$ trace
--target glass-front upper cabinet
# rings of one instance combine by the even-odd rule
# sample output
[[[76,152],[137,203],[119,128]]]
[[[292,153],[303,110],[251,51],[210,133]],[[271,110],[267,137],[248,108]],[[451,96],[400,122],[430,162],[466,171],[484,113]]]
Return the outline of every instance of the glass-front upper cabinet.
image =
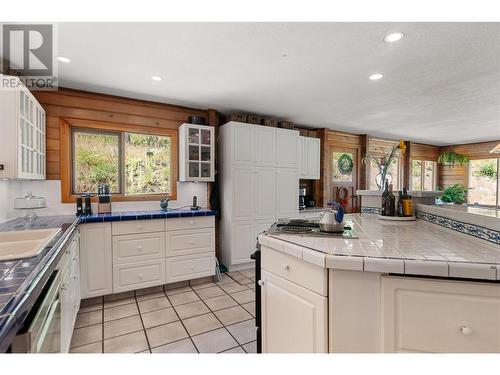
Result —
[[[45,136],[46,132],[45,111],[28,89],[19,82],[14,88],[0,91],[0,102],[5,105],[0,105],[0,121],[2,125],[2,138],[0,146],[0,178],[41,180],[45,179],[46,167],[46,153]],[[9,77],[11,80],[20,80],[16,77]]]
[[[210,126],[184,123],[179,129],[179,181],[214,181],[214,128]]]

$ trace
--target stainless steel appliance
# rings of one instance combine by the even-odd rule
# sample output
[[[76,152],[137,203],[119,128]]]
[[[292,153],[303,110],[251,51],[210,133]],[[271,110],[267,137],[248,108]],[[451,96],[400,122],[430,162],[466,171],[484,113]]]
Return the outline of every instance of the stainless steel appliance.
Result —
[[[60,270],[55,270],[48,280],[40,296],[27,317],[23,327],[15,338],[12,344],[12,352],[17,353],[59,353],[61,346],[61,311],[59,291],[60,291],[61,281]]]
[[[299,210],[302,210],[306,208],[306,188],[299,188]]]
[[[344,230],[340,232],[326,232],[320,230],[320,225],[318,220],[292,219],[280,219],[268,230],[264,233],[272,235],[282,235],[289,234],[303,236],[329,237],[336,238],[357,239],[358,238],[356,234],[348,223],[344,226]]]

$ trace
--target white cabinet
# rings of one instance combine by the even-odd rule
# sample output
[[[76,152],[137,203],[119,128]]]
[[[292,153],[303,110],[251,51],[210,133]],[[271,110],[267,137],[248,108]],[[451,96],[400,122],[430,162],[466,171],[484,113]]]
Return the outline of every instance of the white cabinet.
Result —
[[[276,215],[276,177],[275,179],[276,172],[275,168],[256,168],[254,171],[254,187],[255,191],[251,194],[255,198],[254,209],[254,216],[256,220],[273,220]]]
[[[210,126],[184,123],[179,128],[179,181],[214,181],[214,127]]]
[[[298,144],[299,136],[298,131],[234,122],[229,122],[220,128],[219,138],[221,207],[221,260],[228,268],[251,266],[250,254],[255,251],[256,235],[269,227],[277,218],[298,215],[299,159]]]
[[[320,139],[314,138],[304,137],[300,136],[299,139],[300,148],[299,146],[300,154],[300,178],[305,179],[320,179]]]
[[[111,223],[98,223],[84,224],[80,225],[80,266],[81,294],[82,298],[87,298],[109,294],[113,293],[113,280],[112,275],[113,271],[112,260],[112,246]]]
[[[79,235],[77,232],[70,241],[60,262],[58,267],[62,275],[62,282],[60,290],[61,316],[61,352],[66,354],[69,350],[70,344],[78,311],[80,306],[79,253]]]
[[[3,165],[3,170],[0,170],[0,178],[41,180],[45,179],[46,171],[46,126],[45,111],[27,88],[21,84],[17,77],[0,75],[0,79],[9,79],[16,83],[16,88],[0,90],[0,123],[2,127],[2,136],[0,140],[0,165]]]
[[[277,213],[277,218],[284,218],[296,215],[298,214],[298,201],[299,177],[296,169],[278,168],[276,175],[276,191]]]
[[[249,167],[243,167],[237,166],[232,169],[232,214],[233,220],[251,220],[254,215],[254,203],[255,199],[254,192],[254,177],[255,179],[254,169]]]
[[[299,132],[294,130],[282,129],[276,129],[277,133],[276,151],[277,165],[278,167],[293,168],[299,168]]]
[[[382,343],[384,352],[422,352],[445,353],[467,352],[472,353],[500,352],[500,285],[492,283],[469,282],[448,280],[436,280],[405,277],[384,277],[382,279]]]
[[[264,353],[326,353],[328,349],[327,318],[327,298],[264,270],[261,275],[262,317],[262,347]]]
[[[260,166],[267,166],[271,167],[275,165],[276,161],[276,134],[277,130],[276,128],[261,126],[254,126],[254,157],[255,165]]]

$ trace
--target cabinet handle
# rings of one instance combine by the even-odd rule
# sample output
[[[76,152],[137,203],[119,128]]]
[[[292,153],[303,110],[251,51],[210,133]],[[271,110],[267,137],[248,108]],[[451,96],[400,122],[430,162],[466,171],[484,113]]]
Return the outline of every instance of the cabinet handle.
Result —
[[[466,336],[471,335],[472,333],[472,329],[470,327],[466,326],[461,326],[460,329],[462,334]]]
[[[259,286],[264,286],[264,281],[263,280],[259,280],[258,283]]]
[[[290,270],[290,266],[286,264],[283,264],[282,267],[284,271],[288,271]]]

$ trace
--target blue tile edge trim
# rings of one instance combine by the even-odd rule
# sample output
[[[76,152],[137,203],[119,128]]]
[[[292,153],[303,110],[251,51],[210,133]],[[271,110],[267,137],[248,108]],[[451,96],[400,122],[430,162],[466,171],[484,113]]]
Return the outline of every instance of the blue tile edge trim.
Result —
[[[377,207],[362,206],[361,209],[361,213],[379,214],[381,214],[381,208]]]
[[[449,218],[427,213],[425,212],[417,211],[417,218],[419,218],[429,222],[435,224],[457,231],[461,233],[473,236],[487,241],[495,244],[500,245],[500,232],[487,228],[480,226],[462,222]]]
[[[171,210],[169,211],[148,211],[126,212],[120,212],[105,214],[80,215],[79,222],[83,224],[88,223],[111,222],[118,221],[147,220],[169,218],[191,217],[210,216],[215,216],[217,211],[209,210],[200,210],[196,211],[186,210]]]

